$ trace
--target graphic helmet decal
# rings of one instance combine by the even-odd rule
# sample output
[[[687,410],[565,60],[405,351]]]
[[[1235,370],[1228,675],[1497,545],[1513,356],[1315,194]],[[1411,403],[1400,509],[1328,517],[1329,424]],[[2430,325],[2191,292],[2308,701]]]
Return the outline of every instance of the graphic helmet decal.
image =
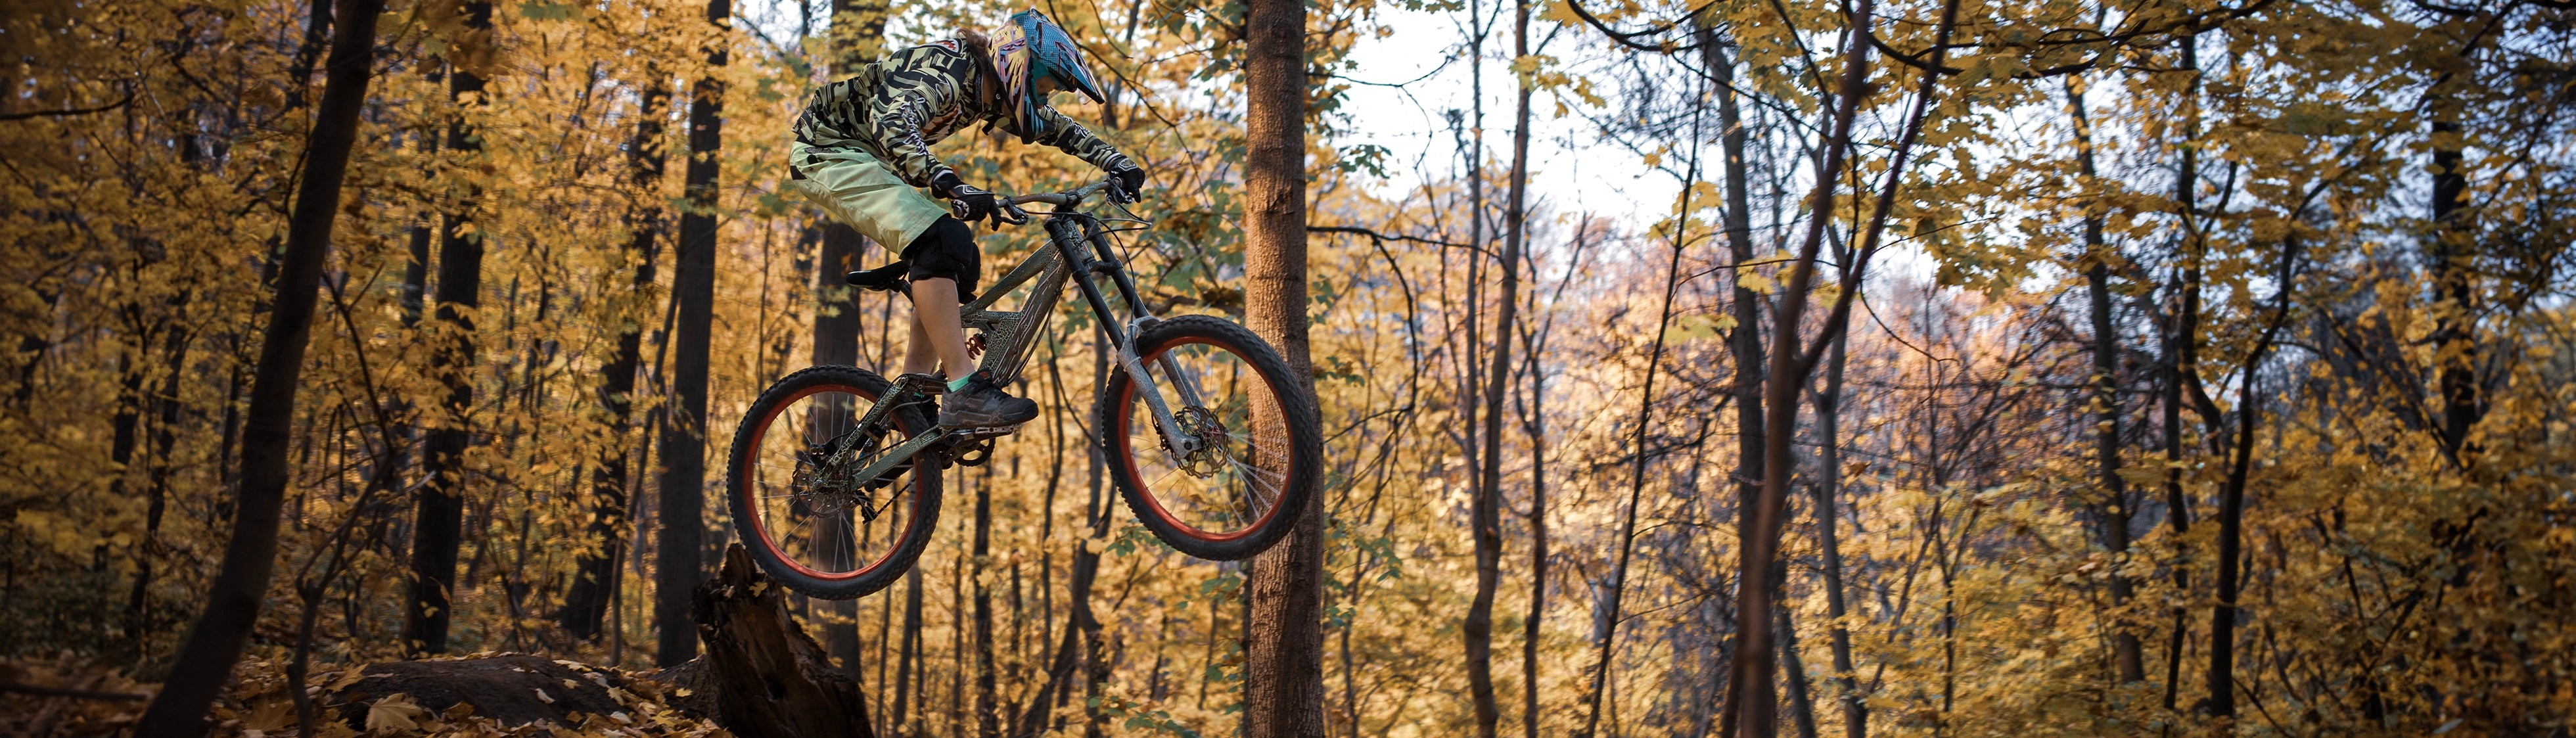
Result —
[[[1053,78],[1064,88],[1075,91],[1097,103],[1106,100],[1099,86],[1080,60],[1080,50],[1066,31],[1034,8],[1012,15],[1010,22],[991,36],[994,67],[1003,84],[1005,97],[1021,127],[1032,135],[1046,133],[1035,112],[1046,102],[1030,93],[1039,80]]]

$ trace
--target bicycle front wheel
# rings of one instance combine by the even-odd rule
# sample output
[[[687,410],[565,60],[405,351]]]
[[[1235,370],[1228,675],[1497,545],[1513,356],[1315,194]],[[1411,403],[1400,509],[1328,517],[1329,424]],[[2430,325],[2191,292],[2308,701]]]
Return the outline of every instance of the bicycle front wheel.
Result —
[[[911,568],[933,532],[941,501],[939,465],[928,451],[914,457],[918,460],[871,479],[859,479],[856,474],[879,454],[930,428],[919,407],[894,408],[884,423],[862,428],[858,423],[888,390],[889,382],[874,373],[850,366],[808,367],[776,382],[756,399],[736,433],[729,460],[729,500],[739,538],[763,570],[795,592],[824,599],[853,599],[884,589]]]
[[[1144,330],[1135,340],[1135,350],[1152,381],[1140,384],[1121,369],[1102,388],[1098,418],[1112,479],[1141,524],[1177,551],[1206,560],[1240,560],[1263,552],[1289,532],[1320,481],[1321,447],[1318,413],[1308,393],[1276,351],[1247,329],[1212,316],[1179,316]],[[1173,429],[1167,430],[1141,390],[1149,385],[1171,412]]]

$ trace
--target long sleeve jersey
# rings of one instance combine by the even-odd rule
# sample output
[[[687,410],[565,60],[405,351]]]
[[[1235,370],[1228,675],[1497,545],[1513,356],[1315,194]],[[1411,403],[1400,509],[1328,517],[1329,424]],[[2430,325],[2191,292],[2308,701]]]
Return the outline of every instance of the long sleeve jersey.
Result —
[[[1049,105],[1037,109],[1046,133],[1035,136],[1021,129],[998,89],[988,97],[984,87],[994,81],[984,69],[981,52],[958,38],[903,49],[862,67],[854,76],[816,88],[794,126],[798,140],[812,146],[857,146],[887,163],[908,183],[924,187],[951,169],[928,148],[970,124],[980,121],[1032,143],[1050,144],[1109,172],[1132,165],[1128,157]]]

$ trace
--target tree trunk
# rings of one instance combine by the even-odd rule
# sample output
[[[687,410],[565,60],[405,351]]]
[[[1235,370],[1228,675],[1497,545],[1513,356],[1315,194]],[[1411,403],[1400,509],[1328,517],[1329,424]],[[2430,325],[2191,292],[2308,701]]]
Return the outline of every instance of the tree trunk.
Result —
[[[1755,509],[1765,471],[1763,414],[1765,376],[1760,309],[1766,300],[1742,279],[1754,262],[1749,209],[1749,187],[1746,155],[1750,136],[1741,119],[1740,103],[1733,87],[1733,66],[1712,28],[1702,24],[1696,32],[1704,60],[1716,80],[1724,185],[1724,235],[1735,268],[1730,315],[1736,325],[1727,332],[1727,343],[1735,374],[1730,390],[1736,406],[1736,468],[1731,476],[1737,489],[1736,522],[1740,548],[1753,529],[1752,513]],[[1725,700],[1721,731],[1732,730],[1735,713],[1742,707],[1739,700]],[[1753,586],[1753,580],[1738,581],[1738,588]]]
[[[1865,93],[1869,46],[1857,37],[1868,35],[1873,24],[1874,1],[1858,0],[1852,12],[1830,138],[1824,142],[1814,190],[1808,200],[1809,226],[1774,310],[1769,370],[1765,389],[1764,478],[1749,519],[1752,529],[1740,551],[1735,662],[1729,682],[1739,714],[1731,723],[1738,738],[1769,738],[1777,734],[1775,657],[1772,631],[1775,583],[1769,581],[1785,516],[1785,501],[1793,464],[1792,448],[1797,416],[1797,393],[1811,367],[1802,361],[1804,341],[1800,329],[1813,281],[1823,233],[1834,209],[1835,190],[1851,147],[1851,129],[1860,97]],[[1903,171],[1902,149],[1888,170],[1890,188]],[[1845,266],[1847,279],[1860,277],[1857,263]],[[1841,285],[1847,291],[1862,286],[1855,282]]]
[[[165,514],[172,470],[171,452],[176,440],[176,428],[181,410],[180,383],[190,340],[186,331],[173,327],[168,333],[165,344],[166,363],[162,383],[155,399],[157,414],[153,432],[150,481],[146,488],[146,519],[142,536],[136,547],[136,571],[126,607],[126,635],[139,638],[148,624],[149,586],[154,576],[156,537]]]
[[[1525,343],[1524,362],[1527,379],[1527,414],[1523,426],[1531,448],[1531,470],[1529,520],[1531,535],[1531,586],[1522,644],[1522,717],[1524,738],[1538,738],[1540,721],[1538,709],[1539,677],[1539,654],[1545,610],[1549,549],[1546,484],[1547,447],[1544,416],[1546,383],[1539,360],[1548,328],[1541,329],[1538,339]],[[1347,630],[1342,635],[1346,693],[1353,693]],[[1356,696],[1346,699],[1353,714],[1353,729],[1357,728]],[[1579,226],[1576,251],[1570,262],[1580,262],[1582,234]],[[1535,263],[1524,254],[1524,261],[1528,261],[1532,277],[1536,277]],[[1533,284],[1532,308],[1536,310],[1536,288]],[[1569,263],[1569,272],[1579,267]]]
[[[891,686],[895,689],[894,712],[890,724],[897,735],[909,734],[904,730],[909,718],[909,708],[920,701],[914,696],[921,694],[916,678],[922,670],[915,667],[920,662],[923,618],[923,575],[917,566],[906,574],[905,609],[896,679]]]
[[[2188,597],[2190,590],[2189,555],[2179,548],[2190,527],[2190,501],[2182,482],[2183,431],[2181,413],[2187,373],[2197,371],[2195,349],[2198,338],[2197,292],[2199,283],[2193,249],[2199,242],[2194,233],[2185,233],[2186,250],[2181,271],[2174,284],[2175,311],[2164,332],[2161,420],[2165,459],[2169,466],[2166,476],[2168,524],[2177,543],[2172,577],[2176,591]],[[2197,147],[2191,144],[2197,136],[2197,96],[2199,88],[2195,35],[2181,43],[2181,68],[2187,76],[2179,166],[2175,187],[2176,202],[2187,231],[2196,231]],[[2169,711],[2176,709],[2187,630],[2186,609],[2179,599],[2172,609],[2163,706]]]
[[[1473,512],[1473,536],[1476,555],[1476,588],[1465,624],[1468,660],[1479,736],[1489,738],[1495,734],[1499,717],[1491,675],[1492,604],[1499,581],[1499,563],[1502,552],[1500,525],[1502,450],[1502,421],[1518,304],[1520,263],[1525,244],[1527,161],[1532,89],[1525,75],[1517,86],[1513,151],[1505,226],[1507,230],[1500,262],[1501,288],[1494,327],[1491,370],[1485,378],[1482,465]],[[1515,56],[1528,56],[1528,0],[1516,0]]]
[[[2436,301],[2443,305],[2434,311],[2436,326],[2433,339],[2442,358],[2438,372],[2442,412],[2441,443],[2455,465],[2464,465],[2464,453],[2474,450],[2468,442],[2470,430],[2482,415],[2481,384],[2477,377],[2477,350],[2475,328],[2477,296],[2471,280],[2476,271],[2474,239],[2466,224],[2467,185],[2457,102],[2444,95],[2435,102],[2437,120],[2433,123],[2430,214],[2434,225],[2427,252]]]
[[[972,587],[976,685],[974,708],[976,716],[977,735],[992,738],[1001,735],[997,694],[998,686],[995,659],[992,597],[986,582],[990,566],[991,511],[989,490],[990,474],[975,484],[975,515],[970,578]]]
[[[845,283],[845,273],[860,268],[867,241],[852,227],[826,216],[821,219],[822,247],[815,272],[816,313],[813,320],[812,365],[860,365],[859,340],[862,314],[856,300],[856,289]],[[830,26],[832,59],[829,73],[846,78],[882,52],[886,6],[880,1],[832,0]],[[858,661],[860,644],[856,622],[858,611],[856,600],[839,600],[824,605],[833,616],[822,626],[833,657],[849,669]],[[835,525],[826,532],[846,536],[848,531]],[[855,562],[837,562],[848,568]]]
[[[424,446],[423,474],[426,481],[418,499],[412,545],[412,593],[406,614],[402,647],[410,655],[445,652],[462,527],[461,456],[470,443],[472,430],[465,423],[474,397],[472,372],[476,351],[472,308],[478,305],[484,240],[482,233],[471,231],[478,190],[469,186],[465,198],[443,217],[435,292],[435,318],[444,325],[433,355],[433,372],[447,388],[445,421],[428,433]],[[460,106],[479,105],[486,83],[475,71],[452,63],[448,79],[451,98]],[[481,152],[481,141],[461,113],[449,123],[446,146],[471,157]],[[489,2],[467,2],[457,9],[469,34],[485,32],[482,43],[488,43],[492,7]]]
[[[687,208],[680,219],[673,291],[677,321],[672,341],[676,362],[670,388],[672,407],[662,438],[664,465],[659,504],[656,623],[661,630],[657,650],[659,662],[667,667],[688,660],[697,645],[686,626],[688,593],[704,576],[703,545],[707,386],[716,243],[717,153],[720,148],[724,86],[711,72],[692,82],[688,163],[685,171]],[[704,17],[719,33],[705,50],[707,66],[719,68],[728,63],[730,0],[709,0]]]
[[[1833,621],[1829,632],[1846,738],[1866,738],[1868,713],[1853,665],[1850,632],[1842,620],[1848,613],[1838,532],[1838,507],[1842,486],[1839,425],[1839,410],[1848,357],[1848,334],[1835,336],[1828,357],[1823,390],[1816,395],[1816,435],[1819,443],[1815,514],[1828,616]]]
[[[2252,376],[2245,379],[2247,389],[2238,406],[2240,433],[2228,477],[2222,487],[2216,522],[2218,526],[2215,582],[2216,600],[2211,609],[2209,659],[2205,676],[2207,714],[2222,720],[2232,720],[2235,714],[2234,633],[2237,616],[2235,605],[2240,587],[2240,566],[2244,490],[2256,409],[2252,404]]]
[[[1782,677],[1790,686],[1787,696],[1791,706],[1793,725],[1799,738],[1817,738],[1817,727],[1812,700],[1812,688],[1802,660],[1790,609],[1784,604],[1775,608],[1777,632],[1776,646],[1781,654]],[[1785,582],[1785,571],[1775,571],[1774,581]],[[1775,569],[1786,569],[1784,565]]]
[[[1682,279],[1679,262],[1689,241],[1681,232],[1668,233],[1670,245],[1666,279],[1633,428],[1631,480],[1616,541],[1618,549],[1604,597],[1597,608],[1593,635],[1595,655],[1582,696],[1586,708],[1581,729],[1573,734],[1581,738],[1591,738],[1598,727],[1608,686],[1624,597],[1624,589],[1633,554],[1637,518],[1647,457],[1646,443],[1652,417],[1654,391],[1676,294]],[[1676,213],[1690,213],[1689,195],[1700,171],[1698,156],[1691,157]],[[1691,129],[1692,141],[1701,134],[1695,107]],[[1615,713],[1613,734],[1617,733]]]
[[[2123,409],[2119,391],[2117,335],[2113,326],[2112,304],[2108,284],[2110,262],[2116,255],[2104,242],[2102,217],[2088,210],[2083,223],[2086,252],[2079,260],[2085,270],[2093,347],[2097,471],[2102,501],[2096,511],[2103,545],[2115,563],[2107,584],[2113,606],[2113,662],[2120,683],[2132,683],[2144,680],[2140,638],[2125,622],[2126,605],[2133,595],[2131,581],[2116,568],[2127,556],[2131,513],[2126,481],[2119,473]],[[2096,161],[2083,92],[2074,80],[2069,82],[2068,99],[2074,122],[2080,170],[2088,180],[2096,176]]]
[[[372,70],[375,26],[382,7],[376,0],[340,0],[324,91],[313,121],[280,266],[271,319],[264,332],[243,438],[241,476],[231,534],[216,577],[207,591],[205,607],[174,658],[171,678],[149,704],[135,727],[135,735],[196,735],[206,731],[206,709],[228,678],[255,623],[273,571],[294,418],[295,395],[349,154],[354,144]]]
[[[696,635],[706,643],[706,655],[692,665],[698,672],[693,689],[712,692],[717,721],[735,736],[793,738],[827,737],[874,738],[858,683],[832,665],[829,656],[787,615],[785,589],[761,573],[739,543],[729,547],[719,576],[694,590],[692,606]]]
[[[640,361],[641,325],[628,321],[620,331],[614,356],[603,369],[601,401],[611,416],[610,431],[617,440],[600,454],[592,479],[593,508],[589,533],[596,548],[577,559],[574,577],[561,618],[562,626],[577,639],[595,638],[620,582],[620,555],[627,508],[633,487],[624,440],[631,428],[632,396]],[[640,303],[655,284],[662,212],[653,196],[666,170],[661,145],[663,130],[661,111],[670,97],[658,71],[647,68],[648,78],[637,113],[637,126],[629,147],[634,186],[647,194],[630,222],[635,230],[624,255],[633,270],[631,295]]]
[[[1301,384],[1303,397],[1313,398],[1308,349],[1305,159],[1305,108],[1307,81],[1304,55],[1305,5],[1297,0],[1249,0],[1244,23],[1248,42],[1245,65],[1247,159],[1244,174],[1247,326],[1278,349]],[[1288,540],[1255,558],[1250,579],[1244,734],[1250,738],[1303,738],[1323,735],[1321,593],[1325,504],[1311,498],[1304,510],[1288,511],[1298,516]]]
[[[2235,412],[2237,413],[2227,475],[2221,488],[2215,602],[2212,610],[2210,661],[2207,677],[2209,714],[2231,722],[2235,714],[2234,633],[2239,614],[2237,603],[2242,590],[2243,521],[2262,396],[2257,393],[2258,369],[2288,318],[2299,246],[2294,235],[2284,240],[2281,266],[2276,278],[2275,315],[2241,364]],[[2364,685],[2365,690],[2375,690],[2375,685]]]

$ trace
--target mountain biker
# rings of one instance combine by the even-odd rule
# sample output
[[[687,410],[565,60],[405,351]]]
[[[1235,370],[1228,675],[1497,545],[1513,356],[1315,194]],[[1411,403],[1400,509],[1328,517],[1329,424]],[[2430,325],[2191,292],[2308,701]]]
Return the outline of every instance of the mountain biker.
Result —
[[[962,28],[954,37],[897,51],[813,92],[794,126],[790,185],[835,217],[881,245],[903,244],[895,270],[908,274],[914,312],[904,364],[905,373],[931,373],[935,360],[948,389],[937,416],[940,427],[965,428],[1016,425],[1037,415],[1035,402],[1010,395],[970,361],[958,306],[973,298],[982,258],[968,223],[989,217],[1001,225],[997,195],[968,184],[928,148],[975,121],[1031,143],[1050,144],[1112,175],[1111,197],[1130,202],[1138,196],[1146,174],[1135,162],[1047,104],[1051,92],[1073,90],[1098,103],[1104,98],[1068,33],[1034,8],[1016,14],[990,37]],[[964,221],[915,187],[927,187],[933,196],[965,202]]]

